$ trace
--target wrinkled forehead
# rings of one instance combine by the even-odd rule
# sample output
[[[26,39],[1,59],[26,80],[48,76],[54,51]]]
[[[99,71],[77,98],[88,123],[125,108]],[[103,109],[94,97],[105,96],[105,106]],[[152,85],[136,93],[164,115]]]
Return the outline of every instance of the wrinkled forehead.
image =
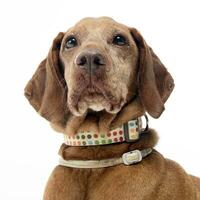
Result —
[[[73,27],[69,29],[66,33],[66,35],[73,34],[79,35],[82,37],[86,36],[85,37],[89,35],[90,37],[94,36],[94,37],[111,35],[116,34],[120,34],[129,35],[129,31],[128,27],[122,24],[118,23],[112,19],[107,17],[102,17],[100,18],[85,18],[80,21]]]

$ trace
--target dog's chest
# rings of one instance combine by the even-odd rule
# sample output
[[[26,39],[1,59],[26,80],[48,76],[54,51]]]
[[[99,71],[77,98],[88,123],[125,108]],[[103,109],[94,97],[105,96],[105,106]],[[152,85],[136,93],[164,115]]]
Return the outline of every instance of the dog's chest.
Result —
[[[113,167],[110,168],[86,170],[84,169],[79,170],[74,169],[73,172],[68,172],[64,175],[68,180],[65,181],[71,184],[66,187],[70,188],[66,195],[68,196],[67,200],[73,200],[77,199],[84,200],[108,200],[106,199],[115,200],[129,200],[127,199],[136,200],[141,200],[150,193],[152,193],[153,187],[157,182],[156,178],[151,179],[152,174],[147,173],[147,170],[143,167],[138,165],[136,166],[128,166],[130,167],[122,165]],[[147,186],[149,183],[151,187],[147,190]],[[141,173],[146,178],[141,177]],[[146,197],[145,200],[149,200]]]

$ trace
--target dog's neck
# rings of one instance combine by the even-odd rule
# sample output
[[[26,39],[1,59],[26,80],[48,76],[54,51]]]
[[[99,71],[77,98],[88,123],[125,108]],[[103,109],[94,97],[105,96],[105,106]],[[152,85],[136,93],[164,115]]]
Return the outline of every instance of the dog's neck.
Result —
[[[58,132],[60,132],[69,135],[74,135],[78,132],[84,132],[89,130],[90,131],[95,132],[99,134],[103,132],[106,133],[110,130],[118,127],[132,119],[135,119],[145,114],[144,108],[141,104],[140,100],[135,97],[132,99],[126,104],[124,106],[119,113],[113,114],[106,112],[105,110],[97,112],[93,111],[89,109],[84,115],[80,116],[76,116],[72,114],[68,116],[61,122],[51,122],[51,124],[52,128]]]
[[[98,160],[110,158],[120,157],[125,152],[137,149],[141,150],[144,149],[149,148],[153,148],[157,143],[158,139],[157,134],[154,130],[150,129],[147,132],[143,133],[140,137],[140,139],[135,142],[129,143],[126,142],[113,144],[106,145],[92,146],[80,146],[73,147],[75,146],[69,146],[65,144],[62,145],[60,149],[59,154],[65,159],[72,159],[87,160],[94,159]]]

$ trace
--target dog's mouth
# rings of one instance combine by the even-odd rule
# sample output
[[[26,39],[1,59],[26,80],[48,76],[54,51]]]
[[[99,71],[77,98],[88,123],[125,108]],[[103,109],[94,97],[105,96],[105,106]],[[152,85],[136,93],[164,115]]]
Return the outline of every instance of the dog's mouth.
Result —
[[[93,85],[88,85],[90,86],[86,87],[84,95],[86,95],[92,97],[96,95],[103,95],[101,90],[97,87]]]
[[[99,111],[106,110],[107,112],[115,114],[115,113],[119,112],[121,108],[124,104],[125,103],[125,99],[121,97],[122,98],[117,98],[114,94],[114,92],[112,91],[102,83],[103,84],[90,84],[73,94],[69,96],[68,101],[69,107],[72,113],[77,116],[81,116],[88,112],[86,110],[90,109],[94,111]]]

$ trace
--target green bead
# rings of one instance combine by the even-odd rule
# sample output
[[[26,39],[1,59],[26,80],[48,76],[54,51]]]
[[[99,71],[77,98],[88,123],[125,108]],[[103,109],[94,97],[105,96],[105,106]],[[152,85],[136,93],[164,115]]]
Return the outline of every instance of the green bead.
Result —
[[[98,139],[97,141],[96,139],[95,144],[98,145],[99,143]]]

